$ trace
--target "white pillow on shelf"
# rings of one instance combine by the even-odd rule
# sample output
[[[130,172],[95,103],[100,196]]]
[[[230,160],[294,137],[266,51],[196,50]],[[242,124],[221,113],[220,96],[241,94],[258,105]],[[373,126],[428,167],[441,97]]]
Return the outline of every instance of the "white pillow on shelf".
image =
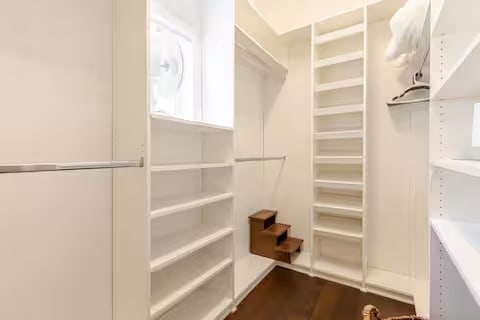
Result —
[[[425,15],[429,4],[429,0],[408,0],[404,6],[393,16],[390,22],[390,28],[392,33],[392,37],[386,50],[385,56],[385,60],[399,67],[408,65],[417,48],[418,42],[421,36],[425,20]]]

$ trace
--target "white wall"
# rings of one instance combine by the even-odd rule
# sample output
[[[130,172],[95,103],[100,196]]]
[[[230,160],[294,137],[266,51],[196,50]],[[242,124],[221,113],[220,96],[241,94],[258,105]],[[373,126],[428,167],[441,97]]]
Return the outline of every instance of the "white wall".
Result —
[[[259,71],[237,58],[236,69],[236,89],[235,94],[236,98],[235,113],[235,158],[250,157],[262,157],[264,144],[263,125],[265,78]],[[237,163],[235,170],[234,185],[235,199],[235,253],[236,259],[242,258],[249,253],[249,225],[248,216],[264,208],[263,188],[264,184],[264,164],[260,162]]]
[[[311,138],[311,95],[310,72],[310,57],[311,47],[310,42],[303,41],[292,45],[289,50],[289,71],[285,82],[272,80],[268,82],[267,95],[271,100],[265,104],[265,156],[287,156],[287,160],[283,162],[269,162],[265,164],[266,199],[268,206],[279,209],[278,221],[292,225],[290,232],[292,236],[304,239],[304,251],[310,251],[310,221],[312,198]]]
[[[1,107],[0,126],[1,163],[17,163],[110,160],[112,155],[112,2],[108,0],[25,0],[4,2],[0,11],[0,103]],[[0,250],[1,254],[0,273],[0,319],[76,320],[105,320],[111,318],[112,292],[111,170],[92,172],[48,173],[0,175]]]
[[[388,22],[387,20],[369,25],[368,34],[370,39],[368,56],[368,130],[367,135],[368,151],[368,253],[369,265],[380,269],[405,274],[416,274],[422,278],[426,278],[428,265],[428,220],[427,216],[428,166],[428,105],[424,104],[389,108],[385,105],[386,101],[399,94],[412,83],[410,75],[385,63],[383,58],[389,35]]]
[[[206,70],[204,74],[203,91],[203,120],[208,122],[231,127],[234,125],[234,109],[231,107],[234,100],[234,80],[235,76],[234,71],[234,28],[233,24],[234,18],[234,3],[230,1],[218,0],[209,0],[204,4],[203,19],[203,63],[202,68]]]

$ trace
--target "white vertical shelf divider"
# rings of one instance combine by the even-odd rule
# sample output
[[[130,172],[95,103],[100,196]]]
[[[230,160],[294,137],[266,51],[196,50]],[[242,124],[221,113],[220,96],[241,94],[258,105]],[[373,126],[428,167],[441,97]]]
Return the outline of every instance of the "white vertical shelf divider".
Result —
[[[315,140],[314,135],[315,121],[315,95],[316,97],[315,88],[315,73],[314,69],[315,63],[315,46],[316,48],[315,39],[316,34],[315,29],[315,23],[310,26],[311,37],[310,35],[311,43],[311,47],[310,66],[312,67],[312,71],[310,72],[311,98],[310,102],[311,106],[311,126],[312,132],[310,144],[312,159],[311,160],[311,172],[314,173],[316,168],[315,155]],[[310,274],[313,274],[314,260],[314,244],[315,236],[313,228],[315,222],[314,218],[315,212],[315,207],[313,204],[310,211],[310,232],[309,234],[311,246],[310,261]],[[315,184],[313,180],[312,182],[312,190],[311,188],[312,202],[315,198]],[[312,180],[315,178],[312,175]]]
[[[234,298],[233,227],[233,182],[234,50],[234,0],[183,1],[179,4],[177,0],[157,0],[141,1],[115,0],[114,93],[114,158],[137,158],[139,154],[145,158],[145,169],[114,171],[113,218],[113,320],[223,319],[232,311]],[[181,88],[182,94],[193,96],[192,103],[174,107],[178,109],[194,108],[189,112],[165,115],[153,111],[150,91],[157,87],[149,84],[153,66],[151,52],[156,52],[148,39],[160,26],[158,21],[168,21],[168,27],[192,41],[194,56],[193,61],[185,60],[185,72],[192,72],[188,78],[193,82]],[[193,118],[181,117],[189,113]],[[154,24],[155,28],[145,27]]]
[[[363,235],[362,250],[362,267],[363,271],[362,286],[362,290],[366,291],[366,280],[368,273],[368,225],[367,192],[367,152],[367,128],[368,110],[367,91],[368,69],[367,65],[368,61],[368,7],[364,7],[364,38],[363,47],[364,53],[363,66],[364,76],[363,99],[364,110],[363,111],[363,128],[364,132],[363,149],[363,162],[362,179],[363,183],[362,204],[363,211],[362,228]]]
[[[386,296],[411,304],[414,300],[416,284],[412,275],[403,275],[369,266],[367,189],[368,185],[368,89],[369,77],[367,65],[369,53],[368,48],[375,39],[369,38],[369,24],[391,18],[405,3],[401,0],[384,0],[320,21],[312,25],[312,79],[312,144],[313,192],[314,196],[311,214],[312,237],[311,274],[356,287],[363,291],[367,291]],[[323,183],[321,192],[315,185],[315,180],[328,181],[329,178],[335,181],[357,186],[357,190],[339,189],[328,188],[328,183]],[[323,84],[340,83],[346,79],[359,79],[355,86],[347,87],[329,87],[328,92]],[[356,256],[355,261],[343,261],[332,256],[332,251],[343,252],[343,255]],[[346,230],[354,231],[361,235],[356,242],[347,240],[343,235],[348,234]],[[345,136],[344,132],[361,132],[362,134]],[[322,257],[323,251],[327,246],[335,250],[324,250],[329,257]],[[350,176],[352,171],[358,170],[358,176]],[[343,139],[334,140],[341,134]],[[315,229],[321,230],[329,232],[315,232]],[[357,221],[357,225],[351,222]]]

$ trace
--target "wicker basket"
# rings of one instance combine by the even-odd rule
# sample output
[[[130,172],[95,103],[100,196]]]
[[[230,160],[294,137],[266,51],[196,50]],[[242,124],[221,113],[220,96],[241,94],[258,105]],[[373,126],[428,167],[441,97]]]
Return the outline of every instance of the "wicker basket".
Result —
[[[363,320],[428,320],[426,319],[421,317],[413,316],[403,316],[399,317],[383,318],[381,317],[380,312],[376,307],[371,305],[368,305],[364,307],[363,312]]]

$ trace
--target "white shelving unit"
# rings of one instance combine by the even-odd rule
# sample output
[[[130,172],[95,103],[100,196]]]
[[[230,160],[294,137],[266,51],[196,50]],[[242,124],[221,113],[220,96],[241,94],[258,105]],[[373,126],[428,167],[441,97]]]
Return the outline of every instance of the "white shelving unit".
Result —
[[[114,155],[129,158],[133,154],[142,154],[145,160],[145,170],[114,173],[114,319],[119,320],[173,320],[190,319],[213,320],[223,318],[232,311],[234,298],[233,198],[234,83],[234,1],[215,0],[197,1],[152,0],[148,2],[122,1],[116,2],[115,55],[115,100],[118,104],[114,117],[116,126]],[[183,64],[181,82],[175,72],[179,69],[160,66],[158,60]],[[165,88],[165,81],[158,80],[164,76],[174,83],[178,80],[177,86]],[[158,46],[171,47],[171,50],[158,50]],[[174,54],[182,50],[182,60]],[[169,37],[159,36],[163,32],[170,32]],[[178,37],[178,42],[167,39]]]
[[[477,304],[480,305],[480,284],[478,272],[480,265],[480,253],[478,249],[480,245],[480,223],[453,222],[446,219],[431,219],[431,225],[433,230],[462,278],[469,289]]]
[[[480,30],[480,22],[478,21],[478,17],[475,13],[475,10],[465,10],[468,8],[475,8],[478,3],[474,0],[449,1],[445,0],[435,3],[432,12],[433,29],[432,36],[437,37],[446,34],[457,34],[469,30]]]
[[[325,278],[409,303],[425,298],[425,290],[416,289],[422,287],[419,281],[415,280],[413,275],[405,275],[378,269],[368,264],[368,244],[367,172],[367,114],[368,110],[367,85],[371,80],[367,72],[368,49],[373,38],[369,37],[370,24],[390,19],[394,13],[404,5],[404,1],[389,0],[377,2],[321,21],[312,25],[312,112],[313,176],[314,202],[312,206],[312,239],[311,272]]]
[[[430,145],[431,175],[429,200],[430,232],[430,320],[445,319],[477,319],[480,312],[480,291],[478,272],[480,264],[480,219],[478,215],[478,189],[480,185],[479,149],[472,146],[473,114],[474,103],[479,102],[480,86],[478,79],[478,60],[480,56],[480,23],[473,12],[480,7],[478,2],[466,0],[458,1],[445,0],[432,2],[433,25],[431,61],[432,81],[432,97],[430,105]]]
[[[453,65],[446,75],[441,79],[440,84],[433,92],[432,98],[436,100],[445,100],[457,98],[463,98],[476,97],[480,96],[480,89],[477,84],[480,79],[480,67],[478,63],[480,56],[480,32],[473,39],[465,51],[453,64]],[[464,84],[459,88],[458,83]]]
[[[365,93],[366,75],[365,71],[366,55],[366,9],[362,8],[313,25],[312,29],[313,107],[312,111],[313,123],[312,142],[314,144],[313,173],[314,202],[312,206],[312,234],[313,242],[311,267],[313,272],[328,279],[363,287],[362,244],[364,235],[362,221],[364,213],[363,196],[365,192],[364,171],[366,158],[365,149],[365,137],[366,97]],[[348,104],[340,103],[346,99]]]
[[[166,313],[170,309],[196,290],[230,266],[232,265],[232,259],[228,258],[218,261],[208,256],[203,257],[196,257],[197,259],[191,261],[187,264],[175,268],[169,273],[169,277],[163,276],[158,279],[153,278],[153,283],[158,282],[159,289],[152,297],[153,305],[151,309],[151,318],[155,319]],[[160,301],[156,305],[155,301]]]

